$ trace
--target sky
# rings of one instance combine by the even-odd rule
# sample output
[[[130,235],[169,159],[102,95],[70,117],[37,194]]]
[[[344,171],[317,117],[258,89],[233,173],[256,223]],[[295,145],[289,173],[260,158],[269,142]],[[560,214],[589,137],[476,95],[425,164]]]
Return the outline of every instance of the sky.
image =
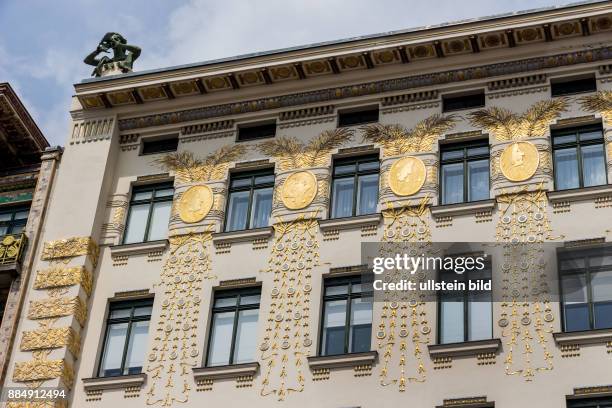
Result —
[[[74,91],[73,85],[90,76],[92,68],[81,61],[98,43],[106,32],[115,31],[124,35],[129,43],[142,47],[142,54],[135,64],[135,71],[165,67],[255,52],[446,22],[543,7],[567,4],[570,0],[301,0],[5,0],[0,0],[0,82],[9,82],[15,90],[49,141],[51,145],[64,145],[68,132],[70,99]]]

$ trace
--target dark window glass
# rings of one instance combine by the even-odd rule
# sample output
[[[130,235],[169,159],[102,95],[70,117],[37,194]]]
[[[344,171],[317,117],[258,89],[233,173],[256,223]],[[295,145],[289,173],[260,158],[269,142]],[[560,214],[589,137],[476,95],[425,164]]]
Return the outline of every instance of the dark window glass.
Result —
[[[0,207],[0,236],[11,234],[20,234],[25,228],[29,212],[29,207],[20,206],[18,207],[8,207],[4,208]]]
[[[272,201],[274,185],[274,173],[273,168],[261,171],[237,174],[231,176],[230,181],[229,196],[226,216],[225,231],[232,231],[259,228],[268,226],[272,207]]]
[[[178,146],[178,135],[171,135],[171,136],[160,138],[155,138],[150,140],[144,139],[143,142],[142,155],[152,154],[176,151]]]
[[[355,158],[341,159],[334,161],[331,208],[331,218],[339,218],[376,213],[378,201],[379,177],[379,160],[377,156],[364,156]]]
[[[324,299],[321,338],[321,355],[331,355],[371,351],[372,299],[363,296],[361,288],[361,276],[349,277],[326,279],[324,286]]]
[[[443,108],[443,112],[445,112],[483,107],[485,106],[485,95],[483,90],[479,92],[466,95],[446,95],[442,97]]]
[[[594,76],[582,78],[551,80],[551,95],[554,97],[573,94],[579,93],[592,92],[596,91],[597,89],[596,81]]]
[[[239,290],[220,291],[215,294],[207,359],[207,366],[213,366],[248,363],[255,360],[259,309],[261,288],[247,288]]]
[[[606,247],[604,248],[560,253],[558,261],[560,274],[564,331],[568,332],[612,328],[612,248]]]
[[[488,142],[483,141],[468,144],[446,145],[441,145],[441,166],[440,170],[441,186],[441,204],[449,204],[482,200],[489,198],[489,149]]]
[[[238,134],[237,141],[246,141],[265,138],[270,138],[275,136],[276,132],[276,122],[271,123],[257,124],[252,124],[242,125],[238,127]]]
[[[379,118],[379,111],[378,107],[368,107],[368,108],[357,110],[353,110],[345,112],[339,112],[338,117],[338,126],[341,127],[353,126],[356,125],[369,123],[378,122]]]
[[[465,291],[439,291],[439,343],[442,344],[491,339],[493,334],[492,317],[492,295],[490,291],[471,291],[466,289]],[[491,272],[490,263],[487,263],[485,269],[466,271],[460,274],[452,270],[440,270],[440,279],[447,282],[457,281],[466,283],[470,280],[474,281],[479,280],[491,282]]]
[[[598,398],[577,399],[567,400],[567,408],[612,408],[612,397],[600,397]]]
[[[607,179],[603,133],[600,125],[578,128],[566,129],[552,132],[555,181],[556,190],[561,190],[586,187],[607,184]]]
[[[163,184],[135,187],[132,193],[128,216],[126,231],[124,237],[125,244],[165,239],[167,235],[174,191],[173,187],[171,183],[163,183]]]
[[[151,298],[137,301],[115,302],[110,304],[99,372],[99,376],[102,377],[137,374],[141,373],[144,362],[145,353],[147,348],[147,341],[153,301]]]

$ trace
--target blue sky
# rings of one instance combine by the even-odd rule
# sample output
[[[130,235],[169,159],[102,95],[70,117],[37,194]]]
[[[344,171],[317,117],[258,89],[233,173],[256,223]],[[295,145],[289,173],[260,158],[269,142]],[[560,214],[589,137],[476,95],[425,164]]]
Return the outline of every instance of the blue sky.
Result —
[[[253,52],[458,20],[520,10],[565,4],[570,0],[335,0],[127,0],[0,0],[0,82],[10,82],[52,145],[62,145],[67,137],[70,98],[73,92],[73,84],[90,75],[92,68],[82,63],[84,56],[94,49],[101,38],[108,31],[120,32],[133,44],[144,49],[135,66],[135,70],[151,69]]]

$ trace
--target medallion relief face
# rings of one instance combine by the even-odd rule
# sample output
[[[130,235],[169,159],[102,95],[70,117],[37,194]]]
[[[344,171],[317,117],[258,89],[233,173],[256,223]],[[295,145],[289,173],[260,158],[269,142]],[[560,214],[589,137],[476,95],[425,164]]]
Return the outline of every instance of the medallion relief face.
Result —
[[[195,223],[204,219],[211,209],[213,204],[213,193],[210,187],[205,185],[204,185],[190,187],[182,196],[177,205],[178,213],[182,221],[186,223]]]
[[[539,164],[539,154],[535,145],[527,141],[513,142],[505,148],[500,157],[500,167],[503,174],[508,180],[517,182],[526,180],[532,177],[535,173]]]
[[[292,174],[287,178],[282,188],[281,199],[286,208],[293,210],[303,209],[312,203],[317,193],[317,181],[315,175],[308,171],[301,171]]]
[[[414,194],[420,190],[426,179],[426,167],[422,160],[413,156],[408,156],[396,161],[391,167],[389,177],[389,184],[392,191],[399,196],[408,196]]]

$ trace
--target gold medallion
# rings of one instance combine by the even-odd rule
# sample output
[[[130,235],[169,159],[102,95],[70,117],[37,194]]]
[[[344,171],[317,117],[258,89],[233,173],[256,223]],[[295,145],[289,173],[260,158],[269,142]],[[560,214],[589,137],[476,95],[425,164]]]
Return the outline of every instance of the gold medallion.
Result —
[[[422,160],[413,156],[409,156],[396,161],[391,167],[389,177],[389,184],[392,191],[399,196],[406,196],[411,195],[419,191],[425,182],[426,176],[426,167]]]
[[[500,167],[503,174],[508,180],[517,182],[526,180],[532,177],[535,173],[539,164],[539,154],[535,145],[527,141],[513,142],[505,148],[500,157]]]
[[[181,220],[187,223],[193,223],[198,222],[205,218],[211,209],[213,204],[213,193],[210,187],[205,185],[201,185],[191,187],[182,195],[177,205],[178,212]]]
[[[281,199],[286,208],[293,210],[303,209],[309,205],[314,199],[317,193],[317,181],[315,175],[308,171],[301,171],[291,174],[286,180],[282,189]]]

